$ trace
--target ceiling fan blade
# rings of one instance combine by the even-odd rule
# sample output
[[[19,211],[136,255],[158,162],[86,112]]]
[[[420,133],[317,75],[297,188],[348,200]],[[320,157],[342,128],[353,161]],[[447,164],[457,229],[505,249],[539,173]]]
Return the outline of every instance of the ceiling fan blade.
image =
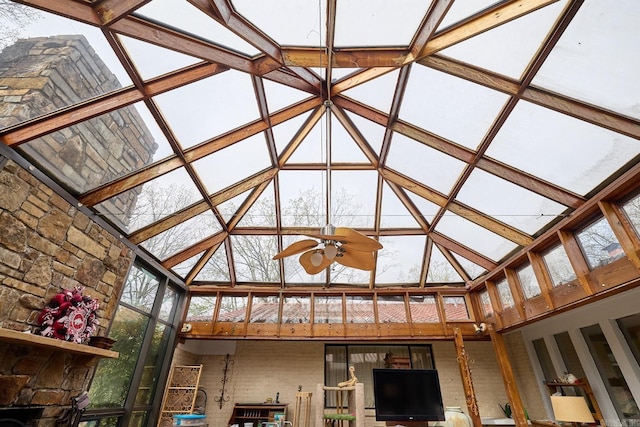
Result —
[[[331,241],[332,240],[339,241],[343,241],[346,237],[345,235],[339,234],[307,234],[306,236],[322,240],[327,240]]]
[[[317,266],[314,266],[311,261],[311,256],[317,251],[313,250],[309,250],[301,255],[299,258],[299,262],[308,274],[312,275],[317,274],[329,266],[333,261],[328,259],[323,255],[321,264]]]
[[[290,245],[282,251],[274,256],[273,259],[275,260],[294,255],[305,251],[309,249],[313,248],[318,245],[317,241],[309,239],[305,239],[294,243]]]
[[[369,252],[367,251],[375,251],[381,249],[383,247],[378,241],[363,234],[353,229],[345,227],[338,227],[336,230],[336,234],[344,235],[345,236],[342,242],[352,250]]]
[[[349,251],[347,250],[341,254],[341,256],[336,257],[335,261],[345,266],[359,269],[367,271],[373,270],[375,266],[375,259],[374,252],[370,251],[369,252],[357,251]]]

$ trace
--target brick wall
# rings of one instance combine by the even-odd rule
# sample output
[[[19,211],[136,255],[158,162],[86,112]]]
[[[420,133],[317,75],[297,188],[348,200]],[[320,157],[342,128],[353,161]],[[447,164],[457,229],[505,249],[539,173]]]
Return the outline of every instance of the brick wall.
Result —
[[[100,303],[98,314],[101,323],[98,334],[103,335],[117,307],[118,297],[133,258],[129,248],[13,161],[0,162],[0,297],[0,327],[38,333],[37,316],[50,299],[62,289],[71,289],[75,286],[85,287],[84,294],[98,299]],[[46,406],[40,426],[55,425],[55,419],[70,403],[70,399],[87,388],[97,360],[93,357],[70,354],[55,350],[0,343],[0,407],[22,407],[31,405]]]
[[[209,425],[226,426],[230,418],[234,403],[250,403],[263,402],[269,397],[275,399],[276,393],[280,392],[280,402],[289,404],[288,419],[292,420],[295,406],[295,394],[300,385],[303,391],[315,391],[316,384],[324,382],[324,342],[276,341],[238,341],[228,372],[229,380],[225,388],[225,396],[230,398],[221,407],[215,400],[220,394],[224,355],[192,355],[188,357],[181,351],[180,360],[189,360],[194,364],[204,364],[200,385],[205,388],[208,395],[206,415]],[[504,417],[498,404],[504,405],[507,401],[506,393],[491,342],[465,342],[465,347],[471,360],[471,369],[481,417]],[[458,406],[467,411],[454,342],[437,341],[432,343],[436,364],[439,374],[445,406]],[[366,427],[383,426],[384,422],[376,422],[374,410],[367,410]],[[528,411],[533,415],[528,403],[540,392],[536,389],[526,389]],[[529,387],[530,380],[523,378],[522,383]],[[315,412],[312,402],[312,419]]]

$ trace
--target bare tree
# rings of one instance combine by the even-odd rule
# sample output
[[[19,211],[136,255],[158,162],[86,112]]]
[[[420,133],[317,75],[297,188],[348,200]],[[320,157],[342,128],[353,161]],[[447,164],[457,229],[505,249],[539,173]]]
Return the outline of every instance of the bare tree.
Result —
[[[14,43],[21,35],[27,25],[32,22],[41,18],[42,14],[36,9],[8,0],[0,0],[0,50]]]

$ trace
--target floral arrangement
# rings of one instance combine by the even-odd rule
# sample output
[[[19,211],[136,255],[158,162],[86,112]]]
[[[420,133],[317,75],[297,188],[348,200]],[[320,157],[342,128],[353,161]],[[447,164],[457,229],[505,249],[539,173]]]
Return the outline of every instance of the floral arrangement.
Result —
[[[84,287],[74,287],[74,290],[64,290],[52,297],[49,303],[41,312],[38,318],[38,323],[41,327],[40,335],[78,343],[86,343],[95,332],[99,323],[96,314],[99,304],[98,300],[91,297],[83,295]]]

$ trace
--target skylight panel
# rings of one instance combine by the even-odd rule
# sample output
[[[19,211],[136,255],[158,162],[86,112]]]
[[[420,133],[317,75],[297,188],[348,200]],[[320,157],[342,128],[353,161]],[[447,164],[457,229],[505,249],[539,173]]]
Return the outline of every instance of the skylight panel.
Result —
[[[476,149],[507,99],[506,95],[460,78],[455,77],[415,63],[411,71],[400,113],[399,118],[432,133],[472,149]]]
[[[336,24],[335,45],[339,47],[370,46],[408,46],[417,30],[423,17],[430,6],[430,2],[419,0],[405,0],[399,5],[395,2],[384,0],[351,0],[349,1],[338,1],[336,8]]]
[[[294,138],[304,122],[312,113],[305,113],[290,119],[284,122],[272,127],[272,130],[278,155],[280,156],[284,150]],[[314,137],[308,136],[298,147],[289,160],[291,163],[302,162],[319,162],[321,149],[319,147],[315,147],[315,143],[320,144],[319,128],[314,131],[317,125],[312,130]],[[310,147],[306,149],[305,140],[308,139]],[[299,160],[292,160],[293,156],[300,156]],[[297,154],[300,149],[302,154]],[[304,144],[305,148],[300,148]],[[307,159],[306,161],[302,159]]]
[[[351,163],[363,163],[370,164],[369,160],[351,136],[337,119],[336,116],[332,116],[331,134],[331,159],[332,163],[346,162]]]
[[[323,196],[326,191],[324,174],[320,171],[293,171],[283,170],[279,172],[279,190],[282,221],[282,226],[287,227],[294,227],[298,226],[311,227],[321,227],[327,224],[325,205]]]
[[[220,214],[223,218],[226,224],[236,215],[237,211],[247,198],[253,189],[244,192],[232,198],[221,203],[216,206]]]
[[[224,244],[220,244],[219,246],[194,279],[196,281],[205,281],[228,282],[230,279],[226,249]]]
[[[309,93],[266,79],[262,79],[267,101],[269,113],[271,114],[284,108],[310,97]]]
[[[246,178],[271,166],[267,145],[263,134],[259,133],[191,163],[207,189],[208,194],[212,194],[239,182]]]
[[[287,46],[317,46],[324,45],[326,40],[326,0],[322,0],[314,2],[270,0],[233,0],[232,3],[235,10],[279,44]]]
[[[380,228],[419,228],[419,225],[411,214],[389,186],[388,184],[384,183],[383,185],[382,202],[380,224]]]
[[[485,269],[463,257],[453,252],[451,252],[452,255],[458,262],[472,280],[475,279],[486,272],[486,269]]]
[[[203,40],[207,40],[220,46],[225,47],[252,56],[260,53],[257,49],[201,11],[197,8],[186,1],[160,0],[153,0],[136,10],[136,15],[146,17],[152,20],[166,24],[169,28],[176,28],[187,34],[192,35]]]
[[[416,194],[409,191],[405,191],[408,196],[416,206],[422,215],[428,223],[432,223],[433,219],[438,212],[440,207],[434,203]]]
[[[94,206],[102,215],[121,227],[123,231],[131,233],[153,223],[157,222],[202,199],[200,193],[184,168],[179,168],[144,184],[117,195]],[[122,206],[134,205],[132,209],[123,209]]]
[[[460,190],[456,198],[460,202],[487,214],[499,221],[512,226],[529,234],[533,234],[558,218],[567,207],[552,201],[489,173],[475,168]]]
[[[171,268],[171,269],[175,274],[184,279],[188,275],[199,260],[201,256],[202,256],[204,252],[202,252],[197,255],[193,256]]]
[[[270,183],[268,187],[264,190],[242,218],[238,224],[238,227],[275,227],[276,223],[276,209],[274,197],[273,183]]]
[[[500,260],[511,251],[517,247],[516,244],[448,210],[435,227],[436,231],[470,248],[494,261]]]
[[[640,145],[636,140],[554,111],[520,100],[486,152],[489,156],[581,195],[585,195],[640,153]]]
[[[376,284],[405,283],[415,283],[419,282],[420,274],[424,256],[425,236],[382,236],[379,241],[383,245],[383,249],[378,252],[376,275]]]
[[[389,114],[396,88],[399,71],[395,70],[387,73],[379,77],[372,79],[345,91],[341,94],[370,106],[383,112]]]
[[[332,199],[331,203],[332,211],[332,222],[334,226],[374,228],[377,181],[378,173],[375,171],[332,171]]]
[[[164,48],[153,44],[144,42],[136,39],[120,35],[119,38],[125,47],[127,52],[132,59],[135,67],[143,80],[147,80],[151,78],[165,74],[202,61],[200,58],[193,57],[173,50]]]
[[[463,280],[455,269],[439,250],[436,245],[433,244],[426,281],[427,284],[433,284],[457,282],[462,282]]]
[[[250,76],[231,70],[222,73],[156,96],[154,100],[158,105],[182,147],[186,148],[215,137],[260,118]]]
[[[440,52],[442,54],[518,80],[535,54],[536,54],[552,25],[566,3],[564,0],[539,9],[520,18],[509,22],[475,36]]]
[[[371,147],[375,153],[379,156],[382,144],[382,142],[386,129],[382,126],[372,121],[358,115],[347,112],[345,113],[358,129],[367,142]]]
[[[453,2],[453,3],[449,10],[440,24],[437,31],[439,31],[453,24],[463,20],[495,4],[500,1],[494,0],[458,0]]]
[[[448,194],[464,167],[465,163],[434,149],[398,133],[394,133],[392,142],[387,161],[387,166],[423,184],[444,194]]]
[[[277,240],[276,236],[252,235],[231,235],[231,243],[235,268],[236,279],[238,282],[257,283],[271,283],[280,281],[279,262],[271,259],[273,254],[277,253]],[[257,263],[256,259],[261,259]]]
[[[637,100],[640,89],[640,57],[637,53],[640,45],[640,32],[637,27],[640,20],[640,8],[635,0],[586,0],[533,80],[532,84],[635,118],[640,120],[640,105]]]

